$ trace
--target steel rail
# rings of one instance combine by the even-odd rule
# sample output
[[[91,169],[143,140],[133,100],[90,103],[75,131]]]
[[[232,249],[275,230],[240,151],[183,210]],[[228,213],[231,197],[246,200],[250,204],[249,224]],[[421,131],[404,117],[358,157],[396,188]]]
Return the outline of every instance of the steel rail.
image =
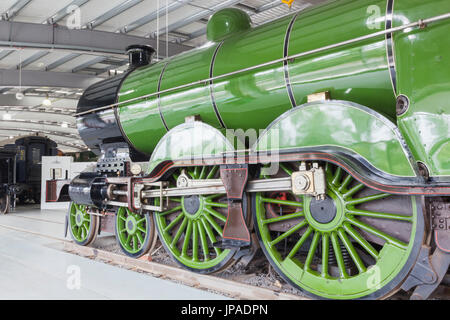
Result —
[[[231,76],[251,71],[275,64],[314,54],[343,46],[386,35],[387,34],[405,30],[406,29],[425,26],[432,23],[448,19],[450,19],[450,13],[445,14],[425,19],[419,19],[418,21],[405,25],[376,32],[363,36],[344,41],[330,45],[307,51],[267,62],[220,75],[201,80],[196,81],[175,87],[170,88],[120,102],[82,112],[74,114],[75,116],[79,116],[109,109],[125,104],[137,101],[159,95],[186,88],[203,84],[205,85],[212,81],[219,80]]]

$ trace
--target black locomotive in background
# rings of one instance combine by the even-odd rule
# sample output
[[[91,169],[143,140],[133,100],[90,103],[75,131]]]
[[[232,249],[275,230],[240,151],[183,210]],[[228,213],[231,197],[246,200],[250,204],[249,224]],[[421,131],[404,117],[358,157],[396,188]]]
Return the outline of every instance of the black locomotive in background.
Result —
[[[53,156],[57,155],[57,144],[53,141],[45,137],[37,136],[30,136],[17,139],[14,144],[8,144],[0,148],[0,213],[3,214],[7,213],[10,207],[17,204],[36,203],[40,203],[41,183],[41,166],[42,156]]]

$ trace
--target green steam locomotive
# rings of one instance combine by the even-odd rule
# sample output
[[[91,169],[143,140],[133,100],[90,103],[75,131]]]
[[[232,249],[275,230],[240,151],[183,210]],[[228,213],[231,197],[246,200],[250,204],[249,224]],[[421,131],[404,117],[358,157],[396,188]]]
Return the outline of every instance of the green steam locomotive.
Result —
[[[413,298],[427,298],[447,272],[450,260],[450,41],[450,1],[407,0],[359,1],[340,0],[330,2],[254,28],[247,13],[236,9],[226,9],[216,12],[208,21],[206,45],[155,63],[150,60],[154,52],[151,47],[139,45],[129,47],[130,71],[91,86],[80,99],[77,114],[78,129],[85,143],[100,156],[95,172],[84,172],[71,181],[68,192],[72,201],[67,217],[68,231],[79,245],[89,245],[101,230],[113,232],[125,254],[137,258],[147,253],[159,240],[173,259],[183,267],[197,273],[220,272],[245,256],[248,260],[259,246],[273,267],[288,283],[314,297],[333,299],[384,299],[401,288],[407,290],[414,288]]]

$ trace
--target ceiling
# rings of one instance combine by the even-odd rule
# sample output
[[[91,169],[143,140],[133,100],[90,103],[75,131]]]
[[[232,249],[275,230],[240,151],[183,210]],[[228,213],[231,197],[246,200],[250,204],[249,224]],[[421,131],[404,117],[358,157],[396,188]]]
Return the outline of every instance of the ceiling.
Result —
[[[126,70],[128,61],[124,51],[127,45],[137,43],[150,44],[158,49],[157,60],[206,44],[206,26],[209,16],[217,10],[227,7],[237,7],[249,13],[254,25],[259,25],[326,0],[295,0],[291,8],[280,0],[92,0],[1,0],[0,7],[0,140],[39,133],[56,141],[63,152],[75,152],[87,150],[77,132],[73,115],[79,98],[86,87],[95,82]],[[46,97],[51,103],[44,104]]]

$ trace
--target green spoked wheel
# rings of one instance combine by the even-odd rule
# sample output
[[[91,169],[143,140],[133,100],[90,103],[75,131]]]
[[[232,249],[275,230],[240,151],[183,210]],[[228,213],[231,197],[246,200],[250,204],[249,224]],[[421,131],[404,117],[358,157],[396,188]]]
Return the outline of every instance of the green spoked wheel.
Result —
[[[396,292],[409,273],[417,258],[423,240],[424,228],[423,214],[420,199],[412,196],[394,196],[369,189],[338,167],[327,163],[326,167],[327,195],[323,201],[310,196],[297,196],[288,192],[275,192],[257,193],[252,196],[252,207],[256,229],[263,250],[272,265],[285,280],[297,288],[315,297],[334,299],[376,299],[385,298]],[[283,163],[280,167],[277,177],[290,176],[294,170],[298,170],[298,163]]]
[[[117,210],[115,229],[117,241],[122,250],[127,255],[136,258],[140,257],[148,252],[154,244],[156,234],[153,221],[149,214],[140,215],[129,210],[128,208],[121,207]]]
[[[73,240],[79,245],[85,246],[88,245],[94,241],[98,233],[99,223],[99,216],[88,214],[88,206],[78,204],[71,202],[68,214],[68,221],[70,233]]]
[[[197,273],[210,273],[220,271],[232,265],[235,250],[217,248],[213,246],[216,241],[220,241],[226,220],[228,207],[225,194],[215,194],[211,195],[195,195],[169,198],[168,209],[164,212],[154,212],[154,218],[160,240],[175,261],[183,267]],[[219,175],[219,166],[205,166],[200,167],[181,169],[176,170],[172,175],[169,181],[172,186],[176,186],[176,182],[182,171],[191,179],[216,179]]]

